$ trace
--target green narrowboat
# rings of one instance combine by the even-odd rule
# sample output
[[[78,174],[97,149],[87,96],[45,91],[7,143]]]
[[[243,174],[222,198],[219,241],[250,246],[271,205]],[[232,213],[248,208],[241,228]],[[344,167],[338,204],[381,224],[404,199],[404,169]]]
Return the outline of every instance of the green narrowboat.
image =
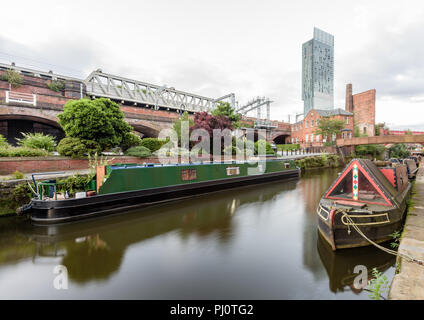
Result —
[[[246,161],[236,161],[182,164],[118,164],[96,167],[96,174],[87,187],[86,192],[79,192],[66,198],[62,195],[57,195],[58,184],[53,180],[36,183],[36,195],[26,207],[24,211],[29,213],[33,221],[37,223],[59,223],[113,213],[132,208],[186,198],[202,194],[267,182],[300,177],[300,170],[295,164],[295,160],[281,159],[256,161],[253,165]]]

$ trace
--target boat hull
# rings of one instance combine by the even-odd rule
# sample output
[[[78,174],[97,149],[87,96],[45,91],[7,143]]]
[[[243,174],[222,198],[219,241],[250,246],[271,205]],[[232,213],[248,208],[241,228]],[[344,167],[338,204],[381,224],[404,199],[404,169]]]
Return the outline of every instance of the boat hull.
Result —
[[[350,216],[362,233],[375,243],[381,243],[394,239],[391,235],[393,232],[402,230],[407,205],[406,200],[410,196],[411,187],[410,183],[404,194],[404,200],[397,206],[384,207],[368,211],[345,207],[339,207],[331,217],[332,202],[326,199],[322,199],[317,209],[318,221],[318,229],[323,238],[330,244],[333,250],[360,247],[371,245],[371,243],[360,234],[355,229],[343,215],[346,214]]]
[[[139,207],[171,201],[182,199],[204,194],[262,183],[281,180],[296,178],[300,176],[300,169],[294,169],[278,172],[233,178],[178,185],[134,191],[119,192],[77,199],[55,200],[41,201],[43,200],[33,199],[30,204],[30,214],[32,221],[38,224],[55,224],[121,212],[124,210]]]

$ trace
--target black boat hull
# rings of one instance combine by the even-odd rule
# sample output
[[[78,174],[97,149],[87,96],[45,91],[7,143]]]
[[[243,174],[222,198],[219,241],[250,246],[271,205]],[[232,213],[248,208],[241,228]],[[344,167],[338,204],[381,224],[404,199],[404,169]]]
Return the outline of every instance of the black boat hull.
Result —
[[[398,206],[387,207],[387,208],[369,213],[361,212],[355,212],[355,209],[349,208],[351,211],[347,210],[343,212],[344,210],[336,211],[333,218],[327,216],[325,211],[319,209],[328,209],[329,201],[322,199],[317,209],[318,219],[318,228],[319,232],[323,237],[331,246],[333,250],[359,247],[371,245],[371,243],[355,230],[343,216],[344,213],[350,216],[364,234],[375,243],[382,243],[393,239],[391,234],[396,231],[400,231],[402,228],[407,207],[407,199],[409,198],[411,190],[410,184],[404,192],[404,201]]]
[[[124,210],[139,207],[187,198],[194,196],[251,185],[274,181],[296,178],[300,177],[300,169],[296,169],[267,174],[255,175],[238,178],[226,179],[172,186],[135,191],[115,193],[77,199],[55,200],[43,200],[33,199],[30,204],[31,207],[29,211],[32,221],[38,224],[54,224],[61,223],[121,212]]]

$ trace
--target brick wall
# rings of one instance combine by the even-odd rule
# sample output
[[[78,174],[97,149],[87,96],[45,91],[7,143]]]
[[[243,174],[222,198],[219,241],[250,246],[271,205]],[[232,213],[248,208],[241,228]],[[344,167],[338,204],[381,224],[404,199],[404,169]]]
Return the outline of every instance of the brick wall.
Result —
[[[355,122],[358,126],[361,133],[365,133],[369,136],[375,136],[375,108],[376,90],[372,89],[364,92],[353,95],[353,110]]]
[[[65,157],[51,157],[43,158],[30,157],[26,158],[0,158],[0,175],[9,175],[17,170],[24,173],[57,171],[70,170],[83,170],[89,168],[88,159],[73,159]],[[108,157],[108,159],[114,159],[109,163],[140,163],[138,164],[147,163],[160,163],[157,157],[148,158],[141,158],[125,156],[118,156],[114,157]]]
[[[297,143],[301,144],[301,147],[310,146],[323,146],[323,138],[320,134],[318,137],[318,142],[317,140],[315,132],[318,126],[319,121],[322,117],[317,111],[311,110],[306,116],[303,121],[291,125],[292,130],[290,138],[288,139],[288,143]],[[345,121],[348,117],[348,122],[343,129],[349,129],[353,136],[353,117],[349,116],[337,115],[330,118],[331,119],[336,120],[334,119]],[[314,136],[312,144],[311,141],[311,135]],[[340,133],[337,137],[338,138],[342,137]],[[306,141],[306,135],[308,135],[308,141]]]

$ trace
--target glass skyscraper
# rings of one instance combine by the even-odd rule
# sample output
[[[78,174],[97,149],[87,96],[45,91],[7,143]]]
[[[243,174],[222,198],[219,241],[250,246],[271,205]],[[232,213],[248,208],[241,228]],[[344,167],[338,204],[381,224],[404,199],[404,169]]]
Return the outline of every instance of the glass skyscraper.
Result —
[[[334,95],[333,91],[334,75],[334,36],[314,27],[314,38],[302,45],[302,99],[304,102],[304,117],[312,109],[319,109],[328,110],[334,108]]]

